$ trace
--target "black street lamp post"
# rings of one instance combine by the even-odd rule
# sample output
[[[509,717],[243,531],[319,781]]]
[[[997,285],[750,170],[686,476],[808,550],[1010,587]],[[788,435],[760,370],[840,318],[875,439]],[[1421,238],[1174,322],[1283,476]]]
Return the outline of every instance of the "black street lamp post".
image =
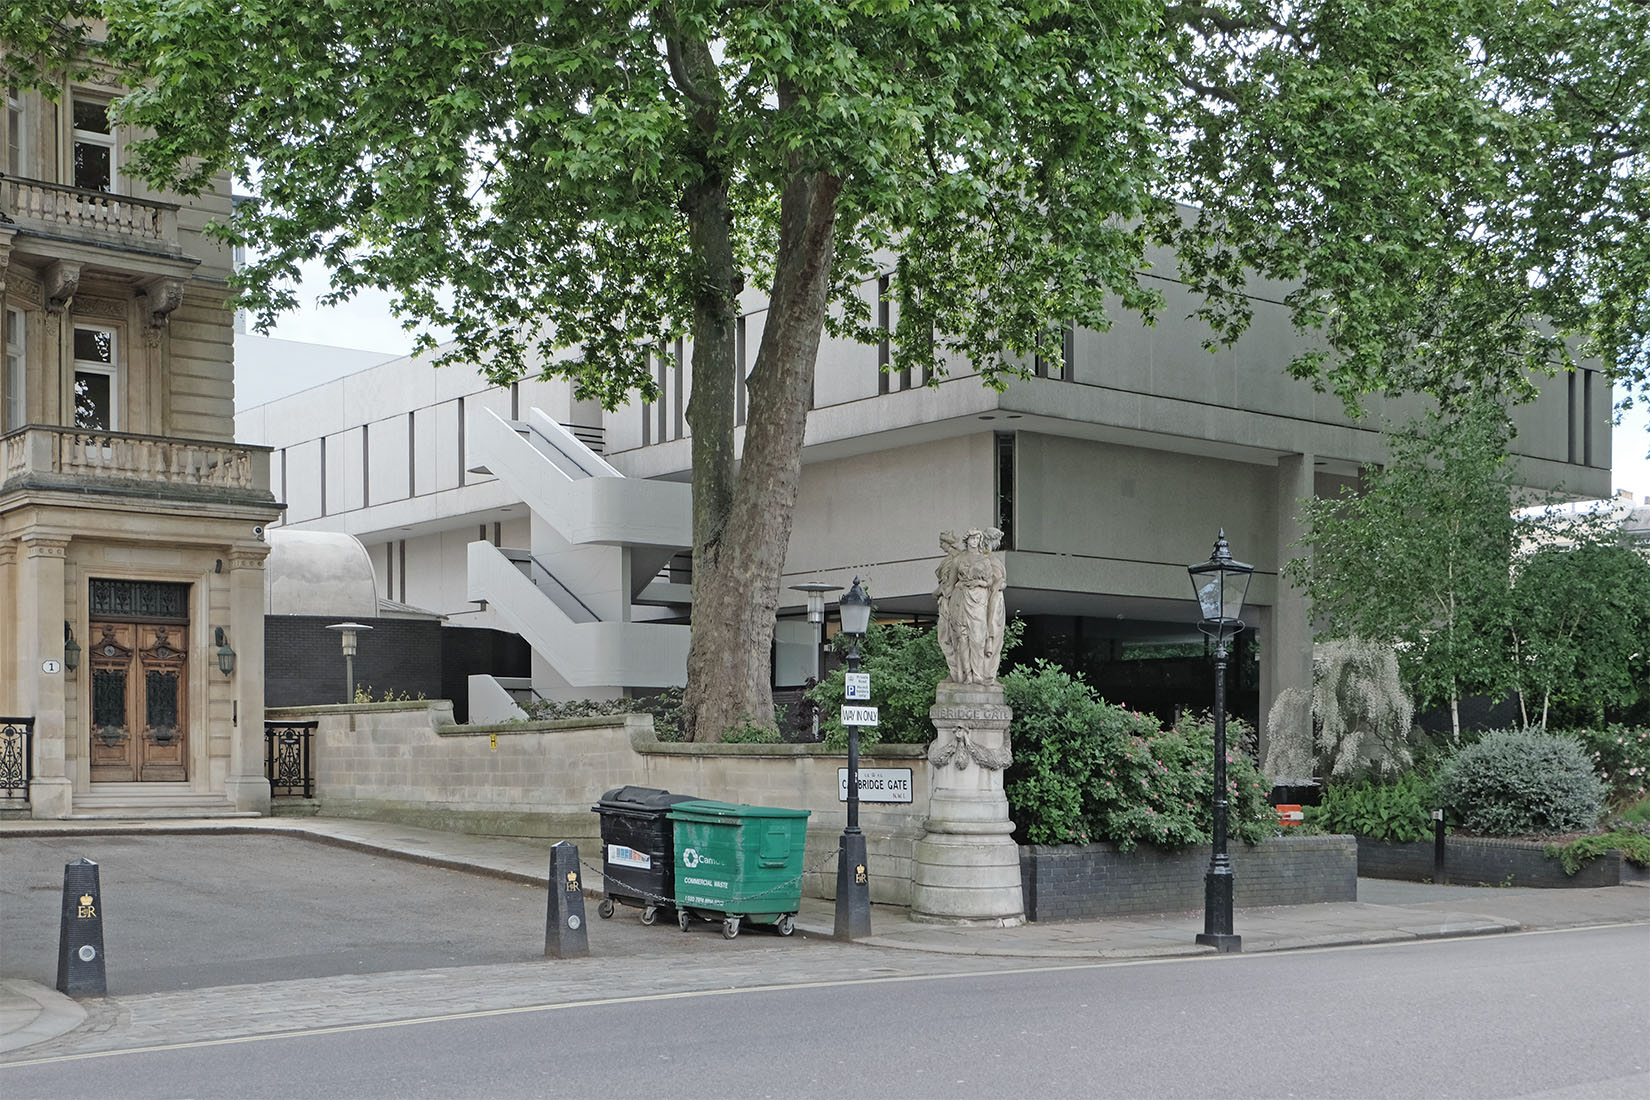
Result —
[[[871,934],[866,842],[859,825],[858,761],[859,753],[859,725],[848,723],[847,824],[840,840],[835,911],[834,938],[848,940],[865,937]],[[857,576],[851,588],[838,600],[842,632],[849,637],[850,645],[847,655],[847,668],[850,673],[858,673],[860,664],[859,644],[868,629],[872,602]]]
[[[1241,937],[1233,933],[1233,873],[1227,852],[1228,804],[1226,763],[1225,698],[1227,642],[1244,628],[1240,616],[1253,566],[1232,559],[1224,533],[1221,529],[1209,561],[1187,567],[1201,608],[1200,629],[1215,641],[1213,844],[1210,866],[1206,875],[1205,930],[1195,938],[1198,943],[1213,946],[1220,953],[1241,952]]]

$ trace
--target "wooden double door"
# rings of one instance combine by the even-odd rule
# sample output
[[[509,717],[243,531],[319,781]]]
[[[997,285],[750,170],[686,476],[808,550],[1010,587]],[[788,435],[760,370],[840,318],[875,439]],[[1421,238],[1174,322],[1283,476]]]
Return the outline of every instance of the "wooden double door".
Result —
[[[186,703],[188,693],[187,624],[93,621],[88,632],[92,641],[86,662],[90,673],[90,777],[93,782],[180,781],[187,779],[188,748]]]

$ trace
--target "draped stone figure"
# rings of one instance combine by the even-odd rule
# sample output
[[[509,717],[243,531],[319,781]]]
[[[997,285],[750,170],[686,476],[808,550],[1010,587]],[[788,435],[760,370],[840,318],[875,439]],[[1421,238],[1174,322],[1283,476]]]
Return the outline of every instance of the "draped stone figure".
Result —
[[[959,684],[994,684],[1000,660],[1006,624],[1004,593],[1006,573],[1001,557],[993,553],[1001,544],[1002,532],[995,528],[983,529],[970,529],[959,542],[953,531],[941,533],[940,542],[947,555],[937,568],[938,638],[952,681]]]

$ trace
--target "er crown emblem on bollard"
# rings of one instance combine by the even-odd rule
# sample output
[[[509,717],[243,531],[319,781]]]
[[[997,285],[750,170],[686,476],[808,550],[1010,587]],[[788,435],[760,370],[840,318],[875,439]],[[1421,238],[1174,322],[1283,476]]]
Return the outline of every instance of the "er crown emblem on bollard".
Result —
[[[78,917],[84,919],[95,918],[97,914],[95,908],[95,900],[93,896],[89,894],[84,894],[79,897]]]

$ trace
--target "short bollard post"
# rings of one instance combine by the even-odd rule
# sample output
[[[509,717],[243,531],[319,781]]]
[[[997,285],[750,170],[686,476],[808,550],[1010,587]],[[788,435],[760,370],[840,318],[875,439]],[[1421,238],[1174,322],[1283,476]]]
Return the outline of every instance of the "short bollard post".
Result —
[[[1431,813],[1434,825],[1434,881],[1443,883],[1445,873],[1446,849],[1446,827],[1443,809],[1436,809]]]
[[[103,903],[100,889],[98,864],[84,857],[65,865],[60,931],[60,943],[56,989],[71,997],[107,995],[103,927]]]
[[[580,877],[578,850],[572,842],[563,841],[552,846],[549,873],[549,889],[545,947],[545,956],[559,958],[586,956],[589,952],[582,882]]]

